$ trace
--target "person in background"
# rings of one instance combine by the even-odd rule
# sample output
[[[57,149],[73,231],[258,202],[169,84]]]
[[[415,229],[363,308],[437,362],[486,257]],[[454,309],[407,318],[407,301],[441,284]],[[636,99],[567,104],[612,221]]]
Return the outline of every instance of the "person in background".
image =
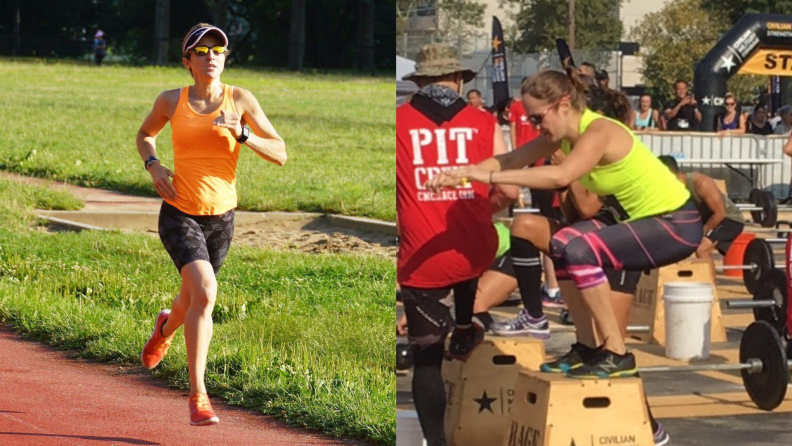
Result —
[[[93,46],[96,66],[101,66],[103,60],[106,55],[106,51],[107,47],[106,42],[104,39],[104,34],[102,30],[98,30],[95,35],[94,45]]]
[[[735,97],[732,93],[727,93],[724,98],[724,102],[725,112],[718,117],[718,135],[744,134],[746,131],[746,116],[738,112],[737,102]]]
[[[589,62],[583,62],[580,66],[578,70],[579,74],[586,76],[591,79],[595,79],[596,75],[596,69],[594,65]]]
[[[753,113],[747,123],[747,133],[758,135],[769,135],[773,134],[773,129],[768,119],[767,107],[762,104],[758,104],[755,108]]]
[[[792,130],[792,106],[788,105],[784,105],[779,110],[779,117],[780,119],[773,129],[774,134],[779,135],[784,135],[790,133]]]
[[[634,113],[633,126],[634,130],[643,130],[658,129],[660,125],[659,116],[659,111],[651,107],[652,103],[652,97],[648,94],[644,94],[640,96],[639,106],[640,108]]]
[[[605,89],[610,89],[609,84],[609,75],[607,71],[605,70],[600,70],[596,75],[595,79],[599,87]]]
[[[715,181],[709,176],[697,172],[681,173],[676,159],[668,155],[662,155],[657,158],[670,169],[687,188],[696,204],[704,224],[704,236],[695,254],[697,258],[711,258],[712,253],[716,250],[722,255],[726,254],[735,239],[744,231],[745,221],[740,210],[718,187]]]
[[[484,105],[484,102],[480,90],[473,89],[467,92],[467,100],[468,104],[477,109],[489,113],[493,113],[490,109]]]
[[[539,132],[529,119],[524,109],[522,101],[515,101],[510,108],[510,120],[512,149],[526,144],[539,136]],[[545,280],[541,289],[543,305],[549,308],[564,308],[564,304],[557,281],[552,261],[548,256],[543,256],[543,262],[545,274]],[[531,199],[531,206],[540,210],[540,214],[549,218],[558,219],[560,212],[557,195],[553,191],[530,189]],[[518,317],[499,328],[499,335],[520,335],[525,334],[522,319]],[[538,166],[550,163],[548,159],[542,159],[534,164]],[[523,83],[528,78],[523,78]]]
[[[701,112],[697,108],[697,101],[689,91],[688,86],[686,81],[680,79],[675,82],[676,99],[667,103],[664,112],[664,116],[667,121],[666,129],[670,131],[694,131],[698,129],[698,124],[702,118]]]

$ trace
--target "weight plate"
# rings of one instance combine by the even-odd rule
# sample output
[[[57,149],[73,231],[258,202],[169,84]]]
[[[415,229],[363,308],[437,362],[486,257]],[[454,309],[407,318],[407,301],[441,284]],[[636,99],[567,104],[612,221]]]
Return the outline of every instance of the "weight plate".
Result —
[[[774,196],[768,192],[759,191],[761,192],[757,194],[758,206],[762,208],[761,214],[761,218],[758,220],[755,219],[762,227],[771,228],[775,226],[778,218],[778,213],[777,204]]]
[[[750,204],[757,207],[761,207],[759,203],[759,199],[758,195],[762,193],[762,191],[754,188],[750,191],[748,200]],[[758,224],[761,222],[762,218],[761,211],[750,211],[751,216],[753,221]]]
[[[786,283],[786,275],[783,270],[777,269],[772,269],[764,274],[760,280],[758,293],[754,296],[754,300],[772,300],[776,303],[774,307],[758,308],[753,309],[755,320],[767,322],[780,334],[785,333],[786,318],[788,303],[788,295]]]
[[[743,271],[744,284],[750,294],[756,295],[759,289],[758,285],[761,279],[766,272],[775,268],[775,266],[772,249],[768,243],[761,239],[758,238],[751,240],[747,246],[744,254],[743,265],[748,266],[754,265],[756,267]]]
[[[739,359],[741,363],[746,363],[750,357],[761,360],[763,366],[761,372],[750,373],[746,370],[741,371],[743,382],[747,392],[752,400],[759,408],[769,411],[779,406],[784,400],[790,379],[790,373],[784,348],[780,336],[768,323],[758,321],[749,325],[743,335],[740,345]]]
[[[412,368],[413,364],[413,354],[411,349],[408,343],[397,343],[396,366],[396,370],[406,370]]]
[[[757,193],[762,192],[763,191],[757,188],[752,188],[749,194],[749,202],[751,203],[755,203],[755,198]]]

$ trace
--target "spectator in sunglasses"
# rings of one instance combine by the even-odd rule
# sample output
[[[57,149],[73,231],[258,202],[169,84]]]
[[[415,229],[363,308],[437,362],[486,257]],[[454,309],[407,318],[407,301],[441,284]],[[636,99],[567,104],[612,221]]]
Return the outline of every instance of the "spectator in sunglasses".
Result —
[[[718,117],[718,135],[743,134],[746,132],[746,116],[739,112],[735,96],[731,93],[727,93],[724,98],[724,102],[725,112]]]

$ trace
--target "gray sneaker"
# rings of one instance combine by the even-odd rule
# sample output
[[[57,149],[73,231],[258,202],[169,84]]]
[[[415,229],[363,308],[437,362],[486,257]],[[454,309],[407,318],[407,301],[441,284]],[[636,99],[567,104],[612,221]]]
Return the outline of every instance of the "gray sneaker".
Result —
[[[539,339],[549,339],[550,335],[549,325],[547,316],[544,315],[540,318],[532,318],[524,308],[515,318],[505,323],[495,324],[489,328],[493,333],[500,336],[530,336]]]
[[[669,434],[665,430],[662,424],[658,423],[658,427],[657,431],[653,433],[654,435],[654,442],[655,446],[666,446],[670,445],[670,438]]]

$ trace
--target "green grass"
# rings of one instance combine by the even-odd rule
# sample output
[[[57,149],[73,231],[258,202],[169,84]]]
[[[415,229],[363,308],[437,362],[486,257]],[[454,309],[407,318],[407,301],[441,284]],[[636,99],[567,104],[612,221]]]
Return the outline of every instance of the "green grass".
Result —
[[[223,74],[223,82],[248,89],[255,95],[273,125],[286,142],[289,159],[283,169],[266,162],[245,147],[240,157],[238,171],[238,186],[240,210],[313,211],[362,216],[395,221],[395,109],[393,102],[395,87],[391,78],[354,77],[349,75],[304,75],[275,71],[229,68]],[[188,72],[182,68],[106,66],[100,69],[81,64],[24,59],[0,59],[0,77],[4,80],[0,93],[0,118],[5,123],[0,130],[0,168],[24,174],[72,182],[76,184],[155,196],[150,177],[143,169],[135,144],[137,131],[161,91],[192,84]],[[172,166],[170,125],[157,138],[158,155],[166,165]]]
[[[60,210],[77,210],[83,207],[84,203],[66,191],[52,189],[44,185],[24,185],[12,180],[0,180],[0,196],[9,201],[6,205],[10,208],[30,208]]]
[[[294,254],[234,246],[221,272],[218,302],[214,313],[215,327],[207,365],[207,385],[211,395],[282,418],[291,423],[342,436],[362,438],[376,444],[395,444],[395,381],[393,370],[394,317],[392,300],[395,266],[390,260],[366,256]],[[158,310],[167,307],[179,287],[178,276],[159,240],[154,237],[113,232],[49,233],[28,227],[35,224],[30,204],[11,201],[22,186],[0,183],[0,212],[11,217],[11,222],[0,227],[0,319],[12,323],[29,337],[79,352],[82,357],[136,364]],[[189,388],[184,340],[180,330],[172,349],[154,373],[181,388]]]

